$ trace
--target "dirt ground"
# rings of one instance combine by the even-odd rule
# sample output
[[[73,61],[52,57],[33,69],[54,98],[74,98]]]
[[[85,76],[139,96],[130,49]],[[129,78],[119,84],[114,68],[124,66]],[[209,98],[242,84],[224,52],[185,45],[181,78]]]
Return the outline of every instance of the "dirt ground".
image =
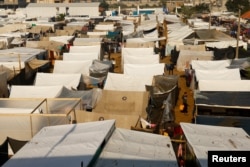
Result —
[[[186,86],[186,83],[184,75],[184,71],[177,71],[175,66],[173,71],[173,75],[178,75],[179,77],[178,83],[179,85],[179,94],[177,104],[175,107],[174,111],[175,119],[175,123],[179,124],[181,122],[185,122],[192,123],[194,104],[193,95],[191,90],[190,88]],[[120,53],[112,53],[110,57],[114,62],[115,60],[115,67],[114,72],[118,73],[122,73],[121,70],[121,58]],[[188,107],[188,111],[189,112],[185,113],[180,112],[179,107],[182,103],[182,95],[185,93],[183,92],[187,92],[188,98],[187,97]],[[170,56],[167,56],[159,61],[162,63],[165,63],[170,64]],[[165,71],[165,75],[169,75],[167,71]]]

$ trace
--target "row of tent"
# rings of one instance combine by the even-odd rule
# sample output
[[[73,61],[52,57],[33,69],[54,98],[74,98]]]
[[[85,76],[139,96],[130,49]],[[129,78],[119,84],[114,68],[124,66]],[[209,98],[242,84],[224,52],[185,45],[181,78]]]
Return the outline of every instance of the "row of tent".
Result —
[[[166,112],[170,110],[174,105],[174,101],[168,99],[169,95],[169,91],[176,87],[178,78],[171,78],[173,82],[166,85],[168,77],[163,75],[165,66],[157,61],[157,56],[153,54],[153,47],[145,48],[122,48],[122,55],[121,60],[122,64],[123,74],[106,73],[107,77],[104,84],[104,90],[92,89],[92,91],[96,90],[102,94],[99,100],[97,97],[94,101],[101,100],[91,112],[82,111],[81,105],[77,109],[78,99],[83,95],[78,95],[77,100],[69,105],[63,105],[57,101],[52,103],[53,111],[59,111],[63,108],[67,109],[63,115],[64,123],[56,122],[59,124],[65,124],[72,123],[72,120],[76,119],[78,124],[55,126],[42,128],[43,126],[38,127],[41,131],[37,131],[35,136],[31,136],[28,143],[3,166],[12,166],[18,163],[19,165],[23,163],[27,166],[39,165],[56,166],[68,166],[68,164],[78,166],[95,166],[107,164],[106,166],[125,166],[129,163],[133,166],[145,166],[150,163],[154,166],[178,166],[175,154],[169,137],[144,133],[116,128],[113,126],[124,127],[125,122],[132,123],[140,117],[146,117],[145,109],[148,104],[148,97],[151,97],[151,104],[157,107],[162,106],[165,99],[168,105]],[[225,138],[220,144],[228,144],[222,149],[228,149],[230,145],[231,141],[241,140],[242,136],[249,136],[242,129],[234,128],[226,130],[217,127],[203,126],[199,130],[199,125],[181,123],[182,128],[198,159],[202,165],[206,166],[206,158],[202,157],[210,146],[204,138],[204,134],[193,136],[194,133],[203,133],[207,127],[207,134],[225,136]],[[78,56],[76,62],[73,62],[67,69],[59,68],[60,64],[66,68],[66,58],[61,61],[55,61],[55,65],[54,70],[51,76],[56,74],[56,70],[66,76],[65,72],[76,70],[76,63],[81,62]],[[47,108],[39,107],[40,102],[30,109],[30,113],[38,112],[41,117]],[[62,90],[66,90],[67,94],[72,93],[72,96],[76,97],[75,93],[80,94],[80,90],[74,91],[69,89],[77,88],[76,84],[70,84]],[[75,49],[75,53],[80,52],[87,52],[85,47],[80,47],[70,46],[69,54]],[[81,77],[83,73],[90,75],[89,70],[93,63],[89,63],[87,68],[76,74]],[[58,84],[52,79],[43,78],[40,83],[47,84]],[[193,140],[198,138],[204,139],[203,150],[199,150],[200,142],[196,143]],[[150,88],[150,96],[146,93],[145,85],[154,86]],[[51,87],[48,91],[43,88],[40,92],[52,92],[55,88]],[[102,118],[106,121],[92,122],[98,118]],[[233,145],[234,149],[243,149],[242,147]],[[23,122],[30,124],[30,121],[20,121],[23,126]],[[12,103],[8,99],[3,106],[7,106],[6,103]],[[18,87],[12,86],[11,92]],[[69,114],[71,110],[75,111],[75,114]],[[237,135],[229,133],[237,131]],[[38,78],[44,74],[38,73]],[[216,142],[210,142],[217,147]],[[33,160],[28,159],[33,154]],[[30,114],[26,114],[27,118],[30,118]],[[30,127],[31,131],[36,125]],[[51,86],[43,86],[47,89]],[[18,120],[20,119],[12,117],[12,119]],[[53,125],[48,119],[49,125]],[[82,124],[79,122],[87,122],[91,122]],[[142,54],[146,59],[141,58]],[[27,92],[26,89],[20,92]],[[176,92],[170,95],[175,96]],[[115,117],[116,121],[112,120],[105,119],[114,119]],[[131,127],[125,126],[128,130]],[[48,101],[45,99],[43,103],[47,106],[44,102]],[[22,108],[26,110],[28,106]],[[7,118],[5,123],[9,122]],[[130,54],[136,53],[135,56]],[[34,80],[38,83],[38,79]],[[85,59],[84,61],[91,62]],[[137,79],[140,75],[140,80]],[[229,134],[225,135],[226,131]],[[66,151],[67,156],[64,155]]]
[[[19,148],[17,153],[3,165],[3,167],[12,166],[70,166],[81,166],[85,165],[98,166],[145,166],[149,165],[154,166],[162,166],[177,167],[178,165],[176,157],[171,140],[168,136],[159,135],[135,131],[118,128],[115,125],[115,120],[105,120],[103,121],[67,125],[45,127],[23,146]],[[199,125],[187,123],[180,123],[187,140],[186,144],[193,152],[199,165],[204,167],[208,166],[208,151],[230,150],[231,151],[249,151],[249,136],[245,131],[240,128],[203,125]],[[4,153],[8,152],[6,145],[3,143],[0,148],[1,162],[3,162],[4,158],[8,159]]]

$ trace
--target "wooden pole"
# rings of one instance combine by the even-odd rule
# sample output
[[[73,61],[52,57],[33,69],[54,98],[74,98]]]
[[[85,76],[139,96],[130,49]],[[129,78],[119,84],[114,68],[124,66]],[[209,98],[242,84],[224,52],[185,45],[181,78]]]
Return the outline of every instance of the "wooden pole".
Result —
[[[241,11],[239,8],[238,17],[238,25],[237,34],[237,38],[236,51],[236,57],[234,58],[238,59],[239,53],[239,43],[240,29],[240,19]]]
[[[21,70],[21,61],[20,54],[18,54],[19,67],[20,72]]]

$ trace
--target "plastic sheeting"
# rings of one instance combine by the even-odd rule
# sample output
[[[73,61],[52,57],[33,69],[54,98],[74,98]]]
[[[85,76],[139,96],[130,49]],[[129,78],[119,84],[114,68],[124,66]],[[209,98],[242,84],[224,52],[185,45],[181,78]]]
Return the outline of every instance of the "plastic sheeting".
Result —
[[[34,85],[37,86],[64,86],[68,88],[69,89],[77,89],[78,86],[80,82],[81,76],[81,74],[68,74],[50,73],[37,73]]]
[[[96,167],[100,167],[107,166],[112,167],[116,166],[120,167],[131,166],[137,167],[142,166],[173,167],[177,167],[178,165],[171,141],[169,137],[158,135],[148,133],[144,133],[136,131],[121,129],[117,128],[113,133],[107,144],[101,154],[98,160],[97,159]],[[116,163],[114,165],[114,159]]]
[[[213,51],[201,51],[185,50],[180,50],[180,51],[177,61],[177,70],[180,71],[185,71],[183,70],[188,69],[192,60],[212,60],[214,55],[213,56]]]
[[[33,59],[40,55],[45,53],[45,50],[39,49],[28,48],[22,47],[17,47],[17,48],[2,50],[0,50],[0,64],[3,65],[8,68],[13,70],[14,69],[22,69],[25,67],[25,63],[28,62]]]
[[[228,91],[245,92],[250,92],[250,81],[248,80],[201,80],[197,83],[199,84],[198,87],[200,91]]]
[[[208,106],[224,108],[233,108],[250,109],[250,106],[249,102],[250,96],[249,92],[226,91],[206,91],[208,92],[202,91],[204,92],[196,92],[195,95],[195,101],[197,106]]]
[[[126,91],[146,91],[145,86],[146,85],[152,85],[153,76],[143,76],[145,77],[137,76],[133,76],[122,74],[108,73],[106,81],[104,86],[104,90],[109,90]]]
[[[239,69],[223,69],[219,70],[195,70],[195,73],[197,81],[202,80],[241,80],[240,71]]]
[[[164,73],[165,64],[163,63],[159,63],[161,64],[124,64],[124,74],[134,76],[150,76],[159,75],[163,75]]]
[[[193,60],[192,59],[191,64],[192,69],[197,70],[216,70],[225,69],[230,66],[231,62],[231,60],[220,60],[216,61],[210,60]]]
[[[79,61],[90,60],[94,60],[99,58],[99,56],[98,52],[94,53],[94,52],[90,53],[63,53],[63,61],[76,61],[81,60]]]
[[[102,147],[103,142],[107,140],[113,131],[115,127],[114,122],[116,121],[112,120],[105,121],[91,122],[80,124],[65,125],[49,127],[44,128],[38,133],[11,158],[8,162],[4,164],[4,167],[13,166],[24,166],[29,167],[34,166],[41,167],[48,166],[46,167],[63,166],[78,166],[82,164],[89,166],[91,166],[92,161],[95,157],[95,156]]]
[[[211,42],[207,42],[205,43],[206,47],[212,48],[216,48],[215,47],[220,49],[225,48],[231,47],[230,46],[235,48],[237,47],[237,40],[233,39],[230,41],[225,41]],[[238,41],[239,42],[238,45],[239,47],[243,46],[247,51],[247,43],[242,41]]]
[[[207,167],[208,165],[208,157],[207,152],[211,150],[217,151],[221,150],[222,151],[227,151],[225,150],[232,151],[236,151],[249,150],[250,148],[250,143],[248,134],[241,128],[228,127],[216,126],[202,125],[186,123],[180,123],[182,129],[186,137],[188,142],[192,148],[197,159],[199,163],[199,166],[203,167]]]
[[[77,74],[82,73],[80,74],[89,76],[89,69],[92,64],[92,60],[78,61],[64,61],[56,60],[54,64],[53,74]]]

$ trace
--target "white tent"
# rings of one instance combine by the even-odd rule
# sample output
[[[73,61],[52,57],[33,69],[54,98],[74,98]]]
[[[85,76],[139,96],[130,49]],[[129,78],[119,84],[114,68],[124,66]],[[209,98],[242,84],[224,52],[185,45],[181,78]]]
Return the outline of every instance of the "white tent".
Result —
[[[46,126],[51,126],[55,125],[68,124],[75,118],[73,112],[77,109],[76,104],[80,104],[80,99],[58,99],[52,98],[54,99],[34,98],[29,98],[20,98],[0,99],[0,143],[2,143],[8,136],[17,140],[25,140],[25,141],[29,140],[41,129]]]
[[[200,91],[228,91],[233,92],[231,91],[242,92],[250,92],[250,81],[248,80],[200,80],[198,84],[199,84],[198,87]]]
[[[16,47],[16,48],[0,50],[0,65],[4,65],[4,66],[9,68],[13,70],[13,69],[17,70],[22,69],[25,67],[25,63],[27,63],[36,58],[37,57],[44,55],[46,51],[43,49],[38,49],[22,47]]]
[[[117,128],[112,135],[97,161],[96,167],[101,167],[105,166],[112,167],[116,166],[121,167],[133,166],[135,167],[140,166],[144,166],[144,167],[148,166],[167,167],[165,166],[172,167],[177,167],[178,165],[176,159],[175,153],[172,146],[170,138],[165,136],[157,135],[129,130],[121,129]],[[116,163],[114,165],[114,159]]]
[[[54,37],[49,37],[49,41],[53,41],[60,42],[65,44],[69,44],[74,38],[74,36],[56,36]]]
[[[146,91],[145,86],[146,85],[152,85],[153,77],[151,76],[134,76],[122,74],[108,73],[106,81],[104,87],[105,90],[112,90],[129,91]]]
[[[66,61],[56,60],[54,64],[53,74],[54,73],[59,74],[77,74],[82,73],[80,74],[89,76],[89,69],[92,64],[92,60],[88,60],[74,61]]]
[[[78,86],[80,82],[81,76],[81,74],[68,74],[50,73],[37,73],[34,85],[37,86],[64,86],[70,89],[72,88],[77,89]]]
[[[115,128],[115,120],[106,120],[104,121],[90,122],[86,123],[46,127],[44,128],[15,154],[9,161],[5,163],[3,167],[16,166],[23,166],[30,167],[28,166],[47,167],[58,166],[65,167],[69,166],[74,167],[83,166],[101,166],[118,167],[133,166],[138,167],[150,165],[151,166],[160,166],[178,167],[175,154],[169,137],[135,131]]]
[[[241,128],[229,127],[212,126],[206,125],[202,125],[187,123],[180,123],[181,127],[182,128],[187,140],[199,163],[199,166],[203,167],[207,167],[208,165],[208,151],[220,151],[218,150],[224,151],[228,150],[229,151],[241,151],[245,150],[248,151],[250,150],[250,142],[248,134]]]
[[[99,58],[99,56],[98,52],[95,53],[93,52],[89,53],[63,53],[63,61],[80,61],[84,60],[82,61],[87,60],[95,60]]]
[[[144,56],[148,55],[152,55],[154,54],[154,50],[153,47],[151,48],[122,48],[122,57],[125,55],[144,55]]]
[[[192,69],[197,70],[216,70],[225,69],[230,66],[231,62],[231,60],[215,60],[217,61],[209,60],[193,60],[192,59],[191,64]]]
[[[183,70],[188,69],[192,60],[212,60],[214,55],[213,56],[213,51],[201,51],[185,50],[180,50],[179,56],[178,57],[176,67],[177,65],[177,70],[180,71],[185,71]]]
[[[95,45],[91,46],[71,46],[69,52],[72,53],[91,53],[95,52],[93,53],[99,53],[100,55],[100,51],[101,47],[100,45]]]
[[[195,70],[195,73],[197,81],[204,80],[241,80],[240,71],[239,69],[223,69],[219,70]]]
[[[60,125],[62,126],[45,127],[38,133],[20,150],[7,162],[3,165],[6,167],[11,166],[24,166],[29,167],[33,166],[42,167],[53,167],[58,166],[65,167],[69,166],[74,167],[84,166],[80,164],[83,164],[88,167],[94,159],[96,154],[98,154],[98,150],[102,149],[103,142],[106,142],[109,137],[112,133],[115,127],[115,120],[110,120],[108,121],[90,122],[82,124]]]
[[[183,45],[183,39],[184,39],[194,32],[190,27],[186,25],[187,26],[184,26],[178,23],[174,24],[169,24],[168,27],[168,38],[167,40],[169,45],[174,46],[176,46],[178,51],[179,45]]]
[[[123,59],[123,63],[126,64],[158,64],[160,63],[159,56],[158,54],[155,54],[151,55],[135,55],[137,56],[133,55],[124,55]]]
[[[95,30],[102,31],[114,31],[115,28],[113,24],[98,24],[95,26]]]
[[[19,86],[13,85],[11,88],[10,94],[9,98],[54,98],[58,96],[62,90],[63,88],[64,87],[59,85],[57,86],[24,86]]]
[[[73,45],[76,46],[85,46],[96,45],[100,45],[100,44],[102,40],[102,38],[75,38],[73,42]]]
[[[164,63],[160,63],[158,64],[124,64],[124,74],[134,76],[151,76],[153,77],[155,75],[163,75],[164,73],[165,64]]]

